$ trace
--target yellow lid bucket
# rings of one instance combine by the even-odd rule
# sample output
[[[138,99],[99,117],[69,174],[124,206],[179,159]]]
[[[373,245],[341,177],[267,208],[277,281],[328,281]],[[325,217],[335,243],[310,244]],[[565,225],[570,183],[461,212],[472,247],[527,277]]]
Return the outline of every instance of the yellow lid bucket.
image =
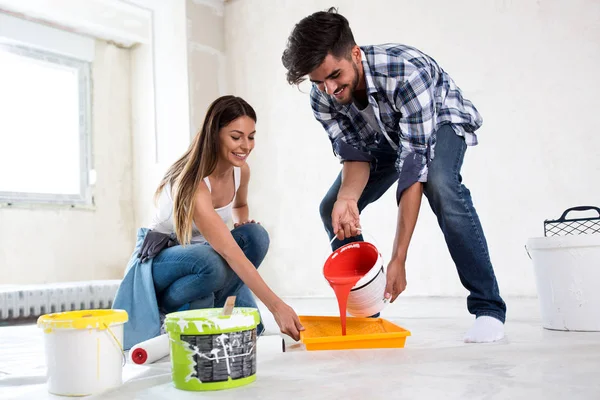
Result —
[[[37,325],[43,329],[44,335],[46,358],[48,370],[48,391],[53,394],[64,396],[82,396],[96,394],[108,389],[117,387],[122,384],[122,368],[125,360],[122,346],[124,325],[128,320],[127,312],[123,310],[101,309],[103,310],[85,310],[62,312],[43,315],[38,318]]]

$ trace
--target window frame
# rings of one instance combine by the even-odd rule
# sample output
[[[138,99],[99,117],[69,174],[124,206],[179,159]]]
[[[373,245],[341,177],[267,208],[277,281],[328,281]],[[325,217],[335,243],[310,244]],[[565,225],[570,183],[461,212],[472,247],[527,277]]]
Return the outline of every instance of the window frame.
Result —
[[[93,171],[92,144],[92,136],[91,132],[92,122],[91,103],[92,99],[91,62],[74,58],[47,50],[9,42],[0,41],[0,51],[6,51],[22,57],[27,57],[39,61],[47,62],[76,69],[78,74],[79,102],[79,137],[80,159],[79,166],[80,174],[80,193],[76,194],[17,192],[0,190],[0,205],[8,206],[19,205],[55,205],[88,206],[93,205],[92,180]]]

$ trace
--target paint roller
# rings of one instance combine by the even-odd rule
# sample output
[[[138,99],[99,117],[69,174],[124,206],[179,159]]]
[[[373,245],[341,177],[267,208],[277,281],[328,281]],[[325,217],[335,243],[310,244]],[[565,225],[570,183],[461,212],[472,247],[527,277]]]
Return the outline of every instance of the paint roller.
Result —
[[[167,356],[170,354],[169,342],[169,338],[167,334],[163,334],[140,343],[136,345],[130,350],[129,354],[131,362],[139,365],[150,364]]]

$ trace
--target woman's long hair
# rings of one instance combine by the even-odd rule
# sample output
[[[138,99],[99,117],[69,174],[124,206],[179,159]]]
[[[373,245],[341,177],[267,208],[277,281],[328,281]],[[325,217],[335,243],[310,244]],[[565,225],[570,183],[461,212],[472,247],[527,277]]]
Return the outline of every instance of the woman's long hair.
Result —
[[[228,95],[220,97],[211,104],[208,110],[202,127],[193,140],[188,149],[168,170],[159,185],[155,193],[155,200],[159,197],[163,189],[167,184],[171,184],[171,192],[173,196],[174,220],[175,233],[180,244],[185,245],[191,243],[194,211],[194,197],[199,184],[206,177],[213,173],[217,165],[220,147],[219,130],[241,116],[248,116],[256,122],[256,115],[254,109],[242,98]]]

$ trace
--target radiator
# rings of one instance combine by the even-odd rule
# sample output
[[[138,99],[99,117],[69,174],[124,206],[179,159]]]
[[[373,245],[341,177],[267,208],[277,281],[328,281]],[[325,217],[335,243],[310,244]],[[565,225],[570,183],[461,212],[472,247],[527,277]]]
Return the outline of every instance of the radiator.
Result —
[[[97,280],[91,281],[57,283],[34,285],[0,285],[0,321],[34,318],[44,314],[57,312],[87,309],[103,309],[110,308],[121,280]]]

